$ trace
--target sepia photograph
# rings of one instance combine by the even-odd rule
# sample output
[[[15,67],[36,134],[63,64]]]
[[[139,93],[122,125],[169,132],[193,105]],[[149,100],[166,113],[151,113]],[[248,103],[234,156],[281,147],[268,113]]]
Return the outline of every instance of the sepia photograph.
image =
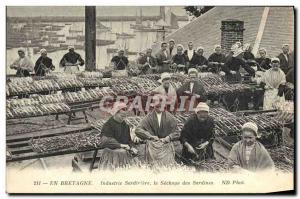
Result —
[[[283,193],[295,195],[295,161],[295,74],[295,6],[210,6],[192,5],[172,6],[168,5],[150,6],[32,6],[6,6],[5,50],[6,54],[5,78],[6,100],[6,190],[8,194],[60,193],[103,194],[216,194],[220,193],[241,194]]]

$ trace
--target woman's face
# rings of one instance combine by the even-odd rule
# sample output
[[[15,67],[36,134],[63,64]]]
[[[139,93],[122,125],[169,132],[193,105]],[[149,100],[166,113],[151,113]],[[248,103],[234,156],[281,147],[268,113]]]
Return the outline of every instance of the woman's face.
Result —
[[[242,139],[244,143],[248,146],[250,146],[254,144],[256,140],[256,137],[253,132],[252,132],[248,130],[244,130],[243,132]]]
[[[197,73],[193,72],[191,72],[189,76],[192,80],[193,79],[197,78]]]
[[[280,65],[278,61],[276,60],[271,62],[272,68],[273,70],[277,71],[279,69]]]
[[[22,51],[18,51],[18,53],[19,57],[24,58],[25,57],[25,53]]]
[[[121,122],[125,120],[127,115],[127,110],[125,109],[121,109],[117,114],[116,112],[115,118],[117,118],[120,122],[121,120]]]
[[[165,88],[169,88],[170,84],[170,79],[169,78],[165,78],[162,82],[163,87]]]
[[[208,112],[206,111],[198,111],[197,113],[197,117],[199,121],[205,121],[208,117]]]
[[[262,50],[263,51],[259,51],[260,56],[263,58],[267,57],[266,56],[266,52]]]

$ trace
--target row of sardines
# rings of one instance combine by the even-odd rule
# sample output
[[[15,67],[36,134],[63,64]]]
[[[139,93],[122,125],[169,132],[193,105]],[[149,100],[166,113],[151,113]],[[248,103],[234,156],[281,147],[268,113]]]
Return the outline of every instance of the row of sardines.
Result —
[[[25,94],[40,93],[40,92],[53,91],[62,90],[72,88],[81,88],[86,86],[103,87],[107,85],[102,78],[102,72],[81,72],[83,73],[74,74],[54,73],[50,74],[45,77],[41,78],[35,77],[19,77],[11,78],[7,81],[6,88],[6,96],[13,96]]]
[[[25,94],[40,93],[40,92],[61,90],[73,88],[94,87],[111,87],[117,94],[130,95],[145,95],[154,89],[159,85],[158,81],[160,78],[160,74],[145,75],[141,75],[137,77],[102,78],[102,74],[99,72],[83,72],[85,73],[73,74],[56,73],[48,75],[43,79],[34,79],[30,77],[22,78],[12,78],[7,82],[6,91],[6,96],[15,96]],[[214,96],[225,95],[235,93],[246,92],[251,90],[250,86],[243,84],[228,85],[221,77],[215,74],[208,74],[199,78],[202,83],[208,95]],[[187,75],[175,73],[171,75],[171,85],[177,89],[189,79]]]
[[[229,136],[233,135],[233,131],[236,136],[240,135],[242,124],[238,122],[232,122],[238,118],[241,118],[245,122],[251,121],[257,123],[259,130],[263,135],[264,140],[264,135],[268,133],[268,131],[281,129],[283,127],[271,118],[265,115],[243,116],[237,117],[232,113],[225,110],[221,108],[211,108],[210,114],[215,120],[215,137]],[[84,139],[76,139],[83,136],[79,134],[62,136],[51,138],[38,138],[33,140],[32,144],[36,151],[41,153],[46,152],[51,152],[60,150],[64,149],[68,149],[75,146],[87,146],[87,148],[99,146],[100,140],[96,139],[99,135],[104,124],[106,120],[102,119],[94,122],[92,125],[97,130],[95,134],[90,134]],[[184,125],[187,120],[193,113],[178,113],[174,116],[177,121],[177,127],[176,131],[180,132]],[[143,118],[142,116],[134,116],[126,118],[126,123],[133,129],[139,125]],[[223,122],[229,117],[233,117],[231,123]],[[73,140],[73,144],[68,143],[70,142],[65,142],[65,140]],[[228,131],[222,129],[230,129]],[[54,144],[59,143],[61,144]]]
[[[45,115],[59,113],[64,113],[70,111],[70,105],[76,103],[97,101],[101,100],[105,96],[115,96],[114,91],[108,88],[103,88],[99,89],[98,88],[94,89],[90,89],[85,91],[71,92],[62,93],[58,94],[44,95],[39,95],[33,96],[29,98],[15,99],[6,99],[6,115],[8,119],[28,117]]]

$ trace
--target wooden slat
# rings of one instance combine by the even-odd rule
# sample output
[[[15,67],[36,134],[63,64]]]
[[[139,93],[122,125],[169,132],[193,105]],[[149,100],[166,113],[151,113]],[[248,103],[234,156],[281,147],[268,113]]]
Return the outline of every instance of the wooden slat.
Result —
[[[9,148],[14,148],[28,146],[30,144],[28,140],[24,141],[21,141],[17,142],[7,143],[6,147],[7,146]]]
[[[21,154],[27,153],[29,152],[33,152],[33,150],[31,146],[23,146],[25,147],[21,147],[9,149],[8,150],[12,155]]]
[[[12,159],[7,159],[7,162],[12,162],[26,160],[41,158],[43,158],[47,157],[63,155],[72,154],[84,152],[90,151],[94,151],[96,149],[94,148],[95,149],[91,149],[75,150],[63,150],[54,152],[44,153],[35,153],[35,152],[23,154],[21,155],[12,155]],[[101,149],[103,148],[98,148]]]
[[[45,132],[33,133],[19,134],[15,135],[11,135],[6,137],[6,142],[9,143],[23,141],[29,140],[32,138],[36,138],[41,137],[39,138],[48,137],[61,135],[65,135],[75,133],[88,131],[93,129],[94,128],[89,125],[89,124],[76,128],[78,129],[68,131],[56,132],[52,132],[48,130],[43,131]]]

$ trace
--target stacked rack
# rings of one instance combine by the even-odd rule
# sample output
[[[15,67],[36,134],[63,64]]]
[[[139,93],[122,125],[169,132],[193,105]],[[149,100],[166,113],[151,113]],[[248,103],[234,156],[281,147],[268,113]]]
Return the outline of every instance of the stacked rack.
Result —
[[[59,94],[52,94],[54,95],[42,96],[36,96],[32,98],[22,99],[17,99],[7,100],[7,106],[6,113],[7,119],[12,119],[28,117],[44,116],[45,115],[60,114],[69,112],[71,110],[69,106],[64,102],[65,100],[63,95]]]

